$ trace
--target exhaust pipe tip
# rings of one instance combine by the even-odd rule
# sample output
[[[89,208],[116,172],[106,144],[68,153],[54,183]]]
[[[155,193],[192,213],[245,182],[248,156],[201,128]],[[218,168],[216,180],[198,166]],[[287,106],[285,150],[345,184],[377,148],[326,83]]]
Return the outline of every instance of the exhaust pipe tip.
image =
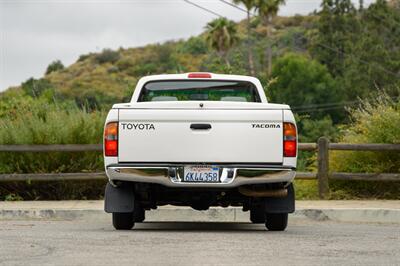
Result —
[[[243,186],[238,188],[239,193],[240,193],[243,195],[250,197],[268,197],[279,198],[286,197],[288,194],[288,190],[285,188],[273,190],[268,189],[258,190],[253,189]]]

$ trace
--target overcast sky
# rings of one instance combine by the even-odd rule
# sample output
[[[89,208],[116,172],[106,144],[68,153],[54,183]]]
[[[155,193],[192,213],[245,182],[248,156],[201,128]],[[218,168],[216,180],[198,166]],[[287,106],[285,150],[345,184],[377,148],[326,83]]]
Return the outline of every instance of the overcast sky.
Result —
[[[69,65],[76,61],[80,54],[99,51],[105,48],[133,47],[163,41],[190,37],[202,32],[206,23],[216,17],[181,0],[58,0],[0,0],[0,91],[13,85],[17,85],[31,77],[38,78],[42,76],[48,64],[55,59],[60,59],[65,65]],[[245,17],[245,13],[227,5],[218,0],[190,0],[196,3],[233,20],[238,21]],[[308,14],[319,7],[321,0],[287,0],[286,5],[281,8],[280,15]],[[364,1],[368,4],[374,0]]]

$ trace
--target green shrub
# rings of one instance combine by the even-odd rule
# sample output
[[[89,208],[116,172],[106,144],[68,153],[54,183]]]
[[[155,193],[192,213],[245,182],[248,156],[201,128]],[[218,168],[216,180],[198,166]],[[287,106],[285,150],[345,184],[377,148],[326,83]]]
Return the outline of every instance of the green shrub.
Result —
[[[338,140],[339,134],[339,127],[334,125],[329,115],[319,120],[313,120],[306,116],[296,116],[296,120],[299,134],[299,141],[303,143],[316,143],[320,137],[324,136],[334,142]],[[297,166],[298,171],[315,171],[317,167],[316,164],[316,153],[313,151],[299,151]]]
[[[56,71],[63,70],[64,68],[64,66],[60,60],[56,60],[49,64],[49,66],[47,68],[45,73],[46,75]]]
[[[296,199],[307,200],[315,200],[319,199],[318,194],[318,185],[316,180],[295,180],[294,183],[295,193]]]
[[[400,144],[400,100],[394,100],[383,94],[372,102],[365,101],[363,106],[350,112],[353,121],[344,132],[341,142],[348,143],[383,143]],[[337,171],[352,172],[400,172],[400,152],[371,152],[349,151],[337,151],[332,154],[332,169]]]
[[[183,42],[179,48],[179,52],[184,53],[188,53],[194,55],[206,54],[208,50],[208,47],[206,42],[204,38],[200,37],[192,37],[187,40],[188,41]]]
[[[112,49],[104,49],[103,51],[95,56],[95,61],[100,64],[109,63],[114,63],[119,60],[120,56],[119,52],[111,50]]]
[[[51,89],[53,89],[53,85],[47,80],[42,78],[38,79],[31,78],[24,82],[23,82],[21,86],[23,91],[28,95],[34,97],[39,97],[45,91]]]
[[[340,142],[349,143],[383,143],[400,144],[400,100],[394,100],[382,93],[375,101],[367,101],[359,108],[351,111],[353,122],[347,127]],[[400,173],[400,151],[387,152],[345,151],[337,151],[331,153],[330,167],[332,171],[343,172],[378,173]],[[400,182],[386,182],[336,181],[331,183],[332,196],[336,198],[357,197],[363,198],[363,197],[386,198],[400,199]]]
[[[79,181],[76,180],[72,181],[65,181],[43,182],[21,182],[3,183],[0,187],[0,200],[12,201],[31,200],[95,200],[102,199],[104,194],[104,190],[107,180],[87,181]]]
[[[89,58],[91,55],[91,53],[87,54],[80,55],[77,61],[78,62],[82,62]]]
[[[112,66],[108,68],[107,71],[109,74],[118,73],[119,72],[119,68],[116,66]]]
[[[123,57],[116,62],[116,66],[117,66],[119,70],[124,71],[130,68],[135,66],[135,62],[130,58],[125,58]]]
[[[305,117],[296,117],[297,124],[299,131],[299,138],[300,142],[317,142],[320,137],[326,137],[333,142],[337,140],[339,135],[339,127],[334,125],[330,116],[326,116],[321,119],[317,120],[313,120],[309,118]]]
[[[128,71],[129,74],[133,76],[143,76],[157,73],[158,69],[158,65],[154,63],[143,63],[145,64],[140,64],[130,68]]]
[[[0,122],[0,144],[77,144],[98,143],[102,143],[102,130],[105,116],[105,112],[99,111],[89,113],[71,104],[51,104],[41,99],[33,101],[27,101],[25,106],[21,101],[18,108],[14,109],[10,106],[9,112],[2,115]],[[78,153],[10,153],[4,152],[0,154],[0,173],[33,173],[89,171],[98,170],[102,168],[102,159],[101,154],[92,152]]]
[[[55,104],[48,102],[46,98],[38,98],[34,100],[30,97],[24,98],[19,97],[8,101],[4,100],[0,101],[0,144],[94,144],[102,142],[102,130],[105,116],[105,112],[99,111],[89,113],[68,102]],[[66,152],[22,153],[0,152],[0,173],[42,173],[103,171],[103,161],[102,154],[98,152]],[[12,182],[2,184],[0,188],[0,200],[14,200],[23,199],[27,200],[44,199],[93,199],[101,197],[105,181],[77,182]]]

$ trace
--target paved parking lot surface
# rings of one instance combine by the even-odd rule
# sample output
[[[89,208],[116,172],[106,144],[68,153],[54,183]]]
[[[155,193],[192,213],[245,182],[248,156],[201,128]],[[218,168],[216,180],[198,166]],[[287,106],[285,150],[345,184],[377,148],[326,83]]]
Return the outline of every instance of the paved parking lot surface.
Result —
[[[400,225],[365,224],[306,221],[292,220],[286,232],[267,232],[263,225],[255,225],[243,223],[177,223],[171,222],[138,224],[132,231],[115,231],[108,220],[94,221],[0,221],[0,265],[400,265]]]

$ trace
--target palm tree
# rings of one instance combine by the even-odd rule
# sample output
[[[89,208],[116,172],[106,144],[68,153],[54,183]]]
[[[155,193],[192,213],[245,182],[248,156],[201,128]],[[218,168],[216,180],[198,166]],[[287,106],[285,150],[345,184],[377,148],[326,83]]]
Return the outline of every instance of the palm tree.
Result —
[[[271,36],[272,20],[277,14],[279,10],[279,6],[283,4],[285,4],[285,0],[256,0],[255,5],[255,7],[258,11],[260,17],[264,25],[266,26],[267,30],[267,34],[268,44],[266,50],[266,59],[268,64],[267,68],[267,72],[268,76],[271,74],[272,68],[272,59]]]
[[[250,13],[253,8],[254,8],[255,4],[255,0],[234,0],[232,1],[236,4],[242,4],[246,7],[247,13],[247,39],[248,57],[250,74],[253,76],[255,75],[254,63],[253,58],[252,48],[250,44]]]
[[[208,23],[206,27],[207,32],[206,33],[206,38],[210,46],[217,51],[218,55],[223,59],[228,67],[231,67],[227,56],[228,51],[235,45],[238,40],[236,24],[232,21],[225,18],[218,18]]]

